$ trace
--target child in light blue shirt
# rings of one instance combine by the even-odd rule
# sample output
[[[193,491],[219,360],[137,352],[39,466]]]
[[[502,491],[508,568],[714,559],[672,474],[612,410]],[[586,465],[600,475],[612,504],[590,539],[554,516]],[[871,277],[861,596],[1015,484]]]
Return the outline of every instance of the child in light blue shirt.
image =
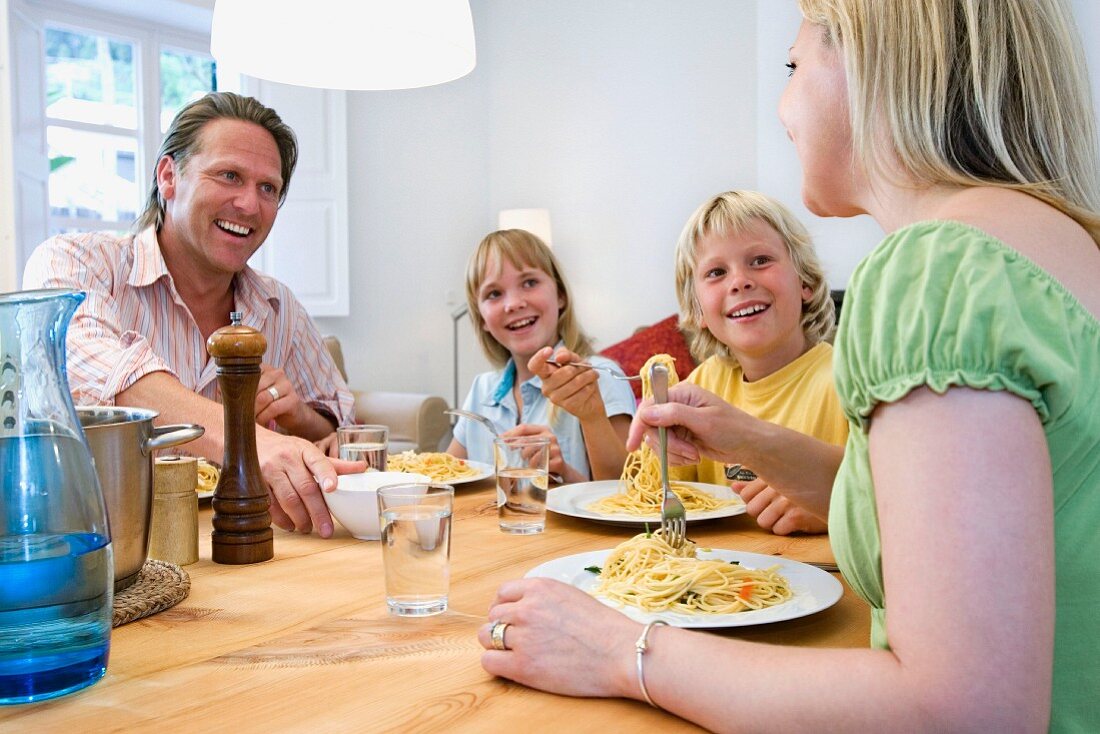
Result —
[[[550,353],[580,357],[623,373],[613,361],[592,355],[591,343],[578,326],[561,268],[550,249],[535,236],[523,230],[501,230],[484,238],[468,263],[466,289],[471,319],[487,357],[500,368],[477,376],[462,408],[486,416],[503,436],[545,435],[551,437],[550,470],[570,482],[619,478],[625,456],[625,440],[636,403],[628,383],[591,369],[588,379],[571,381],[583,398],[569,403],[574,412],[554,406],[543,393],[543,382],[528,365],[536,355],[543,361]],[[493,437],[484,427],[460,417],[448,452],[458,457],[492,464],[493,460]]]

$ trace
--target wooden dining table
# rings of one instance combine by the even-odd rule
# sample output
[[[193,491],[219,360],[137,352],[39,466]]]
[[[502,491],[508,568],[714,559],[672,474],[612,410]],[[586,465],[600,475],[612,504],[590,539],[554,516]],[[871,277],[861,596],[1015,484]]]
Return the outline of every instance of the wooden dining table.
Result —
[[[480,665],[481,647],[476,638],[498,586],[551,558],[612,547],[637,532],[635,528],[595,523],[550,512],[544,533],[525,536],[503,534],[498,528],[495,486],[490,479],[457,486],[453,519],[449,611],[433,617],[401,618],[388,614],[385,601],[380,543],[354,539],[339,525],[332,539],[275,530],[275,559],[251,565],[218,565],[210,561],[211,509],[199,509],[200,561],[185,567],[191,581],[190,595],[173,608],[114,629],[106,677],[82,691],[41,703],[0,707],[0,732],[64,732],[68,734],[153,731],[206,733],[389,731],[520,732],[568,729],[572,732],[643,731],[698,731],[698,727],[636,700],[575,699],[542,692],[487,674]],[[869,609],[845,584],[842,599],[830,608],[796,620],[726,629],[713,633],[757,642],[814,647],[866,647],[869,639]],[[825,536],[778,537],[760,529],[750,517],[742,515],[690,525],[690,536],[704,546],[778,555],[798,560],[827,562],[833,559]]]

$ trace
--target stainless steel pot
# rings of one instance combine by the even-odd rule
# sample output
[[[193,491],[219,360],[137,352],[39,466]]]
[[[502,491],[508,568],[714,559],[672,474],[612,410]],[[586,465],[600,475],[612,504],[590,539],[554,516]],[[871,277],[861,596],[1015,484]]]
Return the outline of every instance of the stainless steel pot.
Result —
[[[159,413],[149,409],[117,407],[78,407],[77,411],[91,452],[104,497],[113,547],[116,592],[126,588],[135,582],[147,556],[153,493],[153,451],[183,444],[202,436],[205,428],[194,424],[179,424],[154,427],[153,421]]]

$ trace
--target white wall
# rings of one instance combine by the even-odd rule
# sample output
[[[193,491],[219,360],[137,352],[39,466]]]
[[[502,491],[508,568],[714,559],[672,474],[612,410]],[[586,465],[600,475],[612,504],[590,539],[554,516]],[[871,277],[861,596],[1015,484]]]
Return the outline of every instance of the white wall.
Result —
[[[756,72],[755,5],[752,1],[697,0],[688,5],[651,0],[592,3],[586,0],[473,1],[479,59],[474,73],[458,82],[420,90],[349,94],[349,169],[351,173],[352,319],[319,319],[322,329],[342,337],[352,385],[377,389],[426,391],[452,398],[450,296],[463,299],[464,263],[481,236],[495,228],[498,209],[542,206],[551,210],[554,246],[573,287],[584,326],[604,347],[676,311],[671,262],[674,242],[689,213],[709,195],[728,188],[753,186],[756,178]],[[466,319],[460,325],[460,399],[474,374],[487,368]]]
[[[8,0],[0,0],[0,293],[18,290],[21,273],[16,273],[16,247],[14,185],[14,170],[11,152],[12,144],[12,126],[11,122],[12,106],[8,38],[9,40]]]

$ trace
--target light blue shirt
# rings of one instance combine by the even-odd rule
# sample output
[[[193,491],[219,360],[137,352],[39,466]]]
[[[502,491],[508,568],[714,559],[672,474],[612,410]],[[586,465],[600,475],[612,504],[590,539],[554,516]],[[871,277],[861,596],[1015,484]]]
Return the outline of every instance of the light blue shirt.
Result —
[[[521,424],[549,425],[556,437],[565,462],[584,476],[591,476],[580,420],[563,409],[556,409],[552,426],[548,416],[552,405],[543,395],[541,378],[534,376],[519,386],[524,408],[521,419],[513,393],[516,371],[514,362],[510,360],[502,370],[483,373],[476,377],[463,404],[463,409],[485,415],[501,433]],[[460,417],[454,427],[454,438],[465,447],[468,459],[489,464],[494,462],[493,437],[485,427]],[[636,405],[634,395],[629,383],[601,372],[597,382],[608,416],[623,415],[633,416]],[[612,360],[594,355],[585,360],[592,364],[610,367],[618,374],[623,375],[621,368]]]

